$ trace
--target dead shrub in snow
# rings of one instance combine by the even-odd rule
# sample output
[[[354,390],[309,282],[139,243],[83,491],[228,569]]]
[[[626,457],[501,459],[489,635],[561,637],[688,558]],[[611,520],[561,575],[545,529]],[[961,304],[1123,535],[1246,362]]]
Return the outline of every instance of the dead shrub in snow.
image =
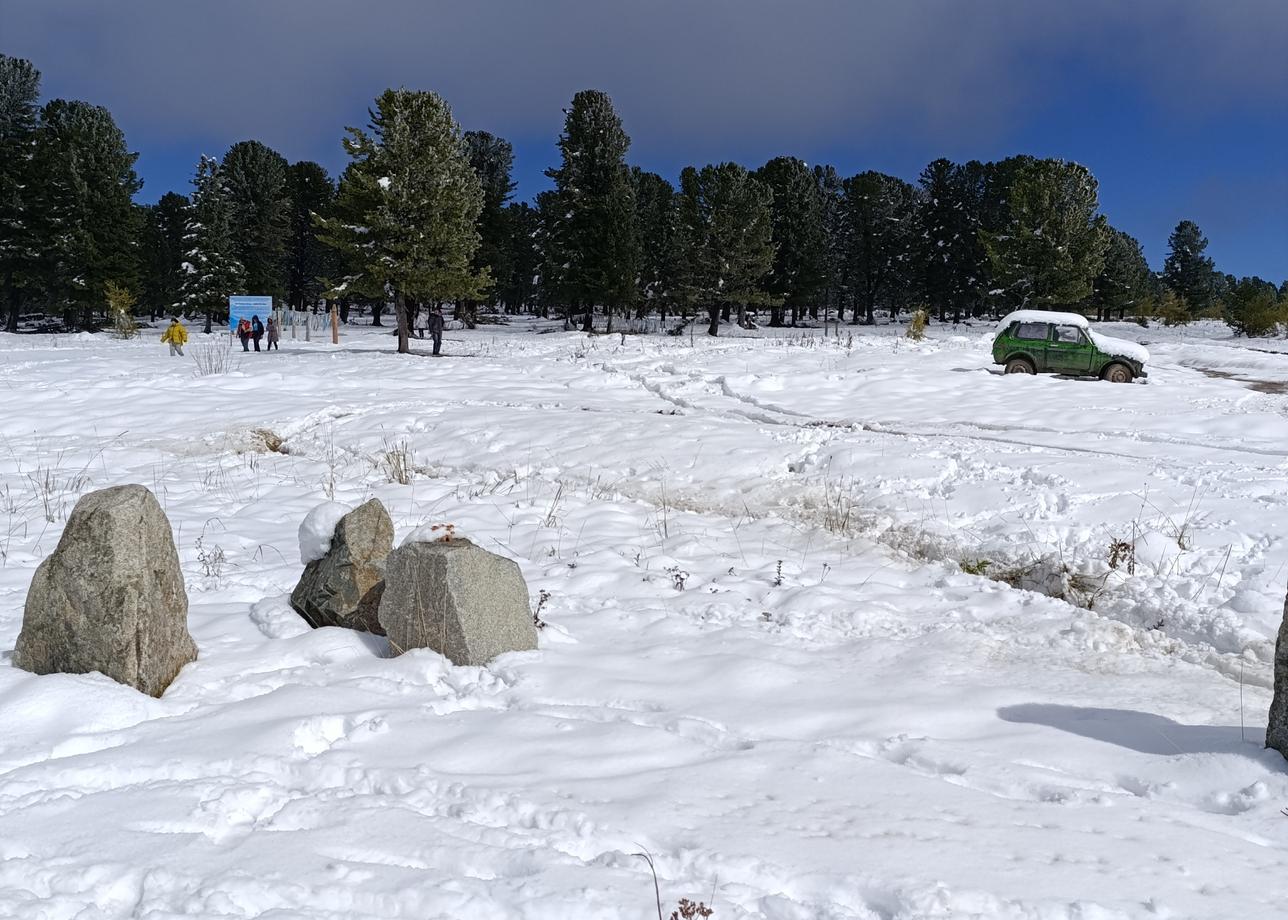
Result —
[[[645,860],[649,867],[655,890],[655,900],[658,920],[704,920],[714,915],[714,909],[703,902],[695,902],[687,898],[682,898],[677,902],[677,906],[671,913],[668,918],[664,917],[660,890],[660,886],[653,857],[646,851],[631,854]],[[714,901],[714,887],[711,900]]]
[[[416,471],[413,453],[406,440],[393,444],[386,443],[384,449],[379,453],[377,464],[384,472],[389,482],[407,485],[413,481]]]
[[[217,337],[213,342],[194,343],[189,350],[195,364],[195,375],[199,377],[212,376],[232,372],[240,367],[240,358]]]

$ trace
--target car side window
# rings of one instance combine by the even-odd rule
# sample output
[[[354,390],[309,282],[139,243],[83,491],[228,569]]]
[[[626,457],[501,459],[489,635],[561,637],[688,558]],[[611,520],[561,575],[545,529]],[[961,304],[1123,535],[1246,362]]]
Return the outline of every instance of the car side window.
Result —
[[[1023,340],[1045,341],[1048,336],[1048,331],[1049,325],[1046,323],[1028,323],[1020,322],[1015,328],[1014,337]]]
[[[1068,325],[1060,325],[1054,327],[1054,332],[1053,341],[1061,343],[1076,344],[1081,344],[1083,341],[1080,328],[1076,326]]]

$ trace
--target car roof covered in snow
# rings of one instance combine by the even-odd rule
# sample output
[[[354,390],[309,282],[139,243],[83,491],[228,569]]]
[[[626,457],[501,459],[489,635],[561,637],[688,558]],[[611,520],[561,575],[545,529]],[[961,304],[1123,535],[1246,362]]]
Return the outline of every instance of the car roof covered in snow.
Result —
[[[1019,310],[1011,313],[1002,319],[997,327],[998,333],[1006,329],[1014,322],[1035,322],[1054,323],[1064,325],[1073,325],[1085,329],[1089,329],[1089,323],[1086,317],[1080,314],[1073,313],[1038,310]]]

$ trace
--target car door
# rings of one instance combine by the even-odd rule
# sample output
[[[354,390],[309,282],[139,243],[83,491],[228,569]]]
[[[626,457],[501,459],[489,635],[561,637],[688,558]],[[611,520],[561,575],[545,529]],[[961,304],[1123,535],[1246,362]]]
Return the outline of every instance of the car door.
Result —
[[[1050,334],[1050,323],[1029,321],[1017,323],[1013,328],[1011,354],[1025,356],[1031,358],[1035,366],[1035,371],[1039,373],[1047,371],[1046,361],[1047,347]]]
[[[1050,338],[1047,344],[1047,366],[1051,372],[1075,375],[1085,375],[1090,373],[1094,349],[1085,332],[1080,326],[1072,325],[1052,324]]]

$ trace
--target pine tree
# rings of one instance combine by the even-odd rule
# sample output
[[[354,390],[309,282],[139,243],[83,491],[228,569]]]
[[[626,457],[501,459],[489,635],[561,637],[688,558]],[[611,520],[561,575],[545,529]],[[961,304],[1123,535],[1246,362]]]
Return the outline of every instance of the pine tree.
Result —
[[[906,300],[905,293],[912,265],[912,249],[916,216],[916,191],[911,185],[895,177],[871,171],[844,180],[842,202],[844,253],[844,283],[853,302],[853,323],[859,323],[859,311],[862,307],[865,323],[875,323],[875,308],[878,302],[884,302],[894,314],[896,306]]]
[[[248,293],[281,297],[286,293],[286,252],[289,229],[290,202],[287,187],[287,161],[279,154],[258,141],[250,140],[234,144],[224,156],[220,173],[228,195],[234,253],[245,270],[245,283]]]
[[[842,278],[845,259],[844,234],[843,181],[832,165],[820,165],[813,168],[815,184],[820,196],[821,216],[824,237],[821,258],[821,290],[822,306],[833,313],[839,323],[845,306]],[[800,318],[799,307],[792,307],[791,324],[796,325]]]
[[[942,158],[931,162],[918,177],[921,193],[916,242],[921,289],[931,306],[943,321],[951,310],[953,322],[960,322],[964,313],[969,314],[978,300],[985,256],[979,237],[980,215],[979,199],[982,164],[975,162],[960,166]]]
[[[153,205],[142,206],[142,251],[141,303],[154,319],[160,313],[173,309],[180,300],[183,274],[180,267],[186,254],[184,241],[188,216],[189,201],[186,197],[173,192],[167,192]]]
[[[681,173],[680,236],[682,241],[681,276],[685,297],[694,306],[705,306],[709,315],[708,335],[717,336],[721,315],[736,307],[740,323],[745,321],[748,307],[775,303],[774,297],[763,290],[762,281],[773,265],[772,192],[739,164],[724,163],[696,169],[688,166]]]
[[[1111,319],[1116,313],[1119,320],[1123,319],[1128,311],[1137,309],[1148,296],[1150,271],[1140,243],[1127,233],[1108,226],[1103,267],[1093,283],[1093,290],[1087,305],[1096,310],[1100,320]]]
[[[324,291],[322,278],[335,273],[333,251],[320,240],[313,215],[330,216],[336,193],[335,186],[324,168],[315,162],[300,161],[287,168],[287,194],[289,201],[289,225],[286,249],[286,274],[287,300],[293,309],[301,310],[321,297]]]
[[[5,330],[16,333],[25,289],[35,284],[37,256],[39,245],[33,214],[34,199],[39,195],[38,183],[39,175],[31,169],[35,142],[37,102],[39,96],[40,74],[29,61],[0,54],[0,283],[3,287],[3,300],[0,306],[6,313]]]
[[[97,312],[104,310],[106,281],[132,286],[138,274],[138,215],[131,198],[142,187],[133,167],[138,156],[128,151],[124,136],[106,109],[78,101],[53,100],[41,109],[33,162],[37,174],[45,177],[40,208],[45,235],[42,241],[42,265],[46,292],[52,306],[63,311],[65,318],[82,327],[91,325]]]
[[[440,302],[478,297],[490,280],[473,269],[472,262],[479,243],[477,223],[483,202],[483,189],[469,159],[458,127],[446,102],[434,92],[385,90],[371,113],[370,133],[351,127],[345,144],[352,161],[341,180],[336,217],[319,219],[323,239],[341,251],[354,269],[345,288],[374,297],[392,296],[398,320],[398,352],[409,353],[409,307],[413,298]]]
[[[186,252],[181,265],[182,278],[178,308],[185,312],[205,313],[205,333],[211,333],[215,316],[227,317],[229,295],[241,293],[245,280],[244,268],[236,256],[232,232],[232,208],[219,161],[212,157],[202,155],[193,180],[194,190],[189,204],[184,243]]]
[[[637,214],[638,268],[637,293],[640,317],[656,308],[663,317],[674,302],[678,252],[677,247],[678,215],[675,190],[669,181],[657,174],[634,167],[631,172]]]
[[[1169,252],[1164,263],[1163,280],[1167,287],[1188,304],[1194,315],[1202,314],[1211,308],[1217,298],[1218,281],[1213,260],[1204,255],[1208,242],[1195,222],[1182,219],[1168,238]]]
[[[1223,313],[1225,321],[1237,335],[1256,337],[1271,334],[1288,322],[1288,302],[1280,298],[1274,285],[1260,278],[1244,278],[1233,286],[1226,298]]]
[[[1001,230],[982,234],[997,283],[1013,308],[1068,308],[1086,299],[1092,293],[1093,284],[1102,267],[1107,239],[1105,218],[1098,214],[1097,182],[1088,170],[1079,164],[1050,159],[1036,160],[1029,158],[1016,165],[1006,199],[1006,220]]]
[[[537,294],[537,278],[540,272],[541,256],[538,244],[539,224],[537,211],[526,202],[508,204],[503,212],[506,252],[505,264],[508,269],[508,276],[499,280],[498,297],[509,313],[519,313],[535,301]]]
[[[516,186],[511,177],[514,159],[513,148],[509,142],[486,131],[469,131],[463,135],[471,165],[478,176],[483,192],[483,202],[478,222],[480,243],[474,257],[474,269],[480,273],[485,272],[492,278],[495,285],[510,276],[509,256],[505,207]],[[462,318],[468,327],[473,328],[476,321],[476,305],[474,301],[468,301]]]
[[[632,186],[625,157],[630,141],[607,93],[589,90],[576,93],[566,114],[565,127],[559,139],[562,163],[546,173],[554,181],[557,205],[546,208],[552,220],[546,234],[554,252],[560,253],[560,287],[571,309],[584,309],[583,329],[591,332],[594,307],[603,306],[608,313],[610,328],[613,312],[630,304],[634,296],[636,244],[636,212]]]
[[[803,161],[794,157],[777,157],[755,172],[755,178],[766,186],[772,194],[772,218],[775,253],[773,266],[765,281],[769,293],[789,306],[795,315],[812,303],[815,316],[818,304],[815,300],[824,285],[826,248],[823,199],[813,173]],[[770,326],[784,326],[784,306],[773,306],[771,314]]]

